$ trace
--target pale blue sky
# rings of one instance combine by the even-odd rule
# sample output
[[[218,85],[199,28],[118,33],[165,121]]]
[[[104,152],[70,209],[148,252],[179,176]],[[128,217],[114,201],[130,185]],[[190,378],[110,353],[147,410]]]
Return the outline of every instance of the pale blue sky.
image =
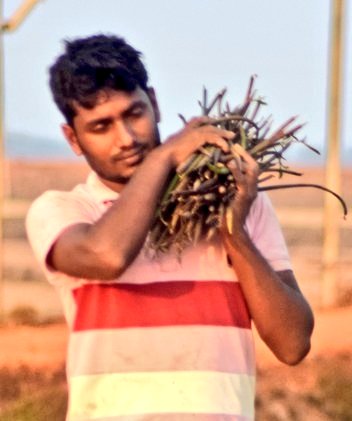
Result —
[[[157,94],[162,112],[161,132],[164,138],[182,125],[176,114],[181,113],[188,117],[200,114],[197,102],[201,97],[203,84],[212,95],[224,87],[228,88],[228,100],[233,106],[242,100],[250,75],[258,74],[256,85],[259,93],[265,97],[269,105],[265,114],[272,114],[277,125],[292,115],[300,115],[300,120],[309,123],[304,129],[308,142],[322,149],[325,142],[330,0],[324,0],[140,0],[41,0],[18,30],[4,35],[6,132],[20,132],[57,139],[62,138],[59,126],[63,119],[53,104],[47,85],[47,68],[61,51],[63,38],[73,38],[99,32],[115,33],[124,37],[133,45],[144,53],[144,59]],[[347,75],[352,73],[352,12],[349,6],[346,15],[346,50],[343,141],[346,145],[352,143],[352,126],[350,116],[352,112],[352,84]],[[4,0],[4,14],[7,18],[23,0]]]

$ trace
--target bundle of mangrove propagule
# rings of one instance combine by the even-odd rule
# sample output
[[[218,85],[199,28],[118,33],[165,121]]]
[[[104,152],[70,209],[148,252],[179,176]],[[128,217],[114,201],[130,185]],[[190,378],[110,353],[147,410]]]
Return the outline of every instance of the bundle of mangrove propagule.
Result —
[[[272,117],[260,118],[260,112],[265,103],[262,97],[258,96],[254,89],[254,77],[251,77],[245,98],[242,104],[233,108],[223,101],[227,90],[222,90],[209,103],[207,89],[203,90],[203,99],[199,102],[204,116],[209,116],[213,125],[234,132],[234,137],[229,143],[229,152],[225,153],[215,145],[205,145],[195,152],[183,163],[176,170],[160,201],[148,241],[149,248],[157,253],[168,251],[171,247],[180,254],[186,247],[197,242],[200,238],[211,239],[216,235],[219,226],[227,212],[236,193],[236,181],[227,166],[228,161],[241,162],[233,144],[239,143],[256,161],[259,167],[258,190],[294,187],[315,187],[330,192],[339,199],[346,215],[347,211],[344,201],[337,194],[322,186],[313,184],[298,184],[262,186],[263,182],[273,177],[275,173],[280,177],[287,173],[299,176],[303,174],[291,170],[285,161],[284,152],[294,143],[300,143],[319,154],[317,150],[308,145],[305,140],[298,137],[297,132],[302,128],[303,124],[296,124],[297,117],[292,117],[275,130],[271,131]],[[180,116],[185,123],[185,119]]]

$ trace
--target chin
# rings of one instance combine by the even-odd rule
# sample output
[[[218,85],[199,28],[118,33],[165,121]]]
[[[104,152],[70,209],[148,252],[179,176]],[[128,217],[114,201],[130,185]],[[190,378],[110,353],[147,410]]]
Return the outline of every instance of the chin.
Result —
[[[105,180],[110,183],[114,183],[123,185],[127,184],[135,172],[139,165],[140,164],[131,166],[124,166],[124,168],[117,168],[113,166],[103,169],[99,168],[92,168],[98,175],[101,179]]]
[[[120,172],[117,176],[116,174],[114,175],[112,174],[108,176],[103,177],[111,182],[112,182],[120,184],[127,184],[133,175],[135,171],[135,169],[134,169],[130,171],[125,171],[122,175]]]

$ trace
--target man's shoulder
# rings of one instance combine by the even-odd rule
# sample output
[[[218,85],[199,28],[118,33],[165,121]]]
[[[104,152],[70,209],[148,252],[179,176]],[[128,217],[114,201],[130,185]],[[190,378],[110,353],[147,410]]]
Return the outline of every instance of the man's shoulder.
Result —
[[[51,189],[44,192],[36,198],[34,200],[32,203],[32,206],[38,203],[45,203],[71,201],[84,200],[89,201],[94,199],[90,196],[85,184],[83,183],[75,186],[70,190],[59,190]]]
[[[88,209],[93,207],[95,208],[94,198],[89,193],[88,189],[86,189],[85,184],[79,184],[67,191],[61,190],[48,190],[44,192],[33,201],[30,206],[27,213],[27,220],[36,215],[41,215],[43,216],[59,212],[65,212],[65,209]]]

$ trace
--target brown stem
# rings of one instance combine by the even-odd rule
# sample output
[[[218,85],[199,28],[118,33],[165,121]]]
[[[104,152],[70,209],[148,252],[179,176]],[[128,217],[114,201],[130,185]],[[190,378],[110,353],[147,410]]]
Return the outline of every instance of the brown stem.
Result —
[[[344,212],[344,217],[346,217],[348,213],[347,205],[346,204],[342,197],[333,191],[327,188],[320,185],[307,183],[299,183],[295,184],[271,185],[262,187],[258,187],[259,192],[260,191],[265,191],[272,190],[289,188],[302,187],[308,187],[317,188],[329,193],[336,197],[339,201],[340,202]]]

